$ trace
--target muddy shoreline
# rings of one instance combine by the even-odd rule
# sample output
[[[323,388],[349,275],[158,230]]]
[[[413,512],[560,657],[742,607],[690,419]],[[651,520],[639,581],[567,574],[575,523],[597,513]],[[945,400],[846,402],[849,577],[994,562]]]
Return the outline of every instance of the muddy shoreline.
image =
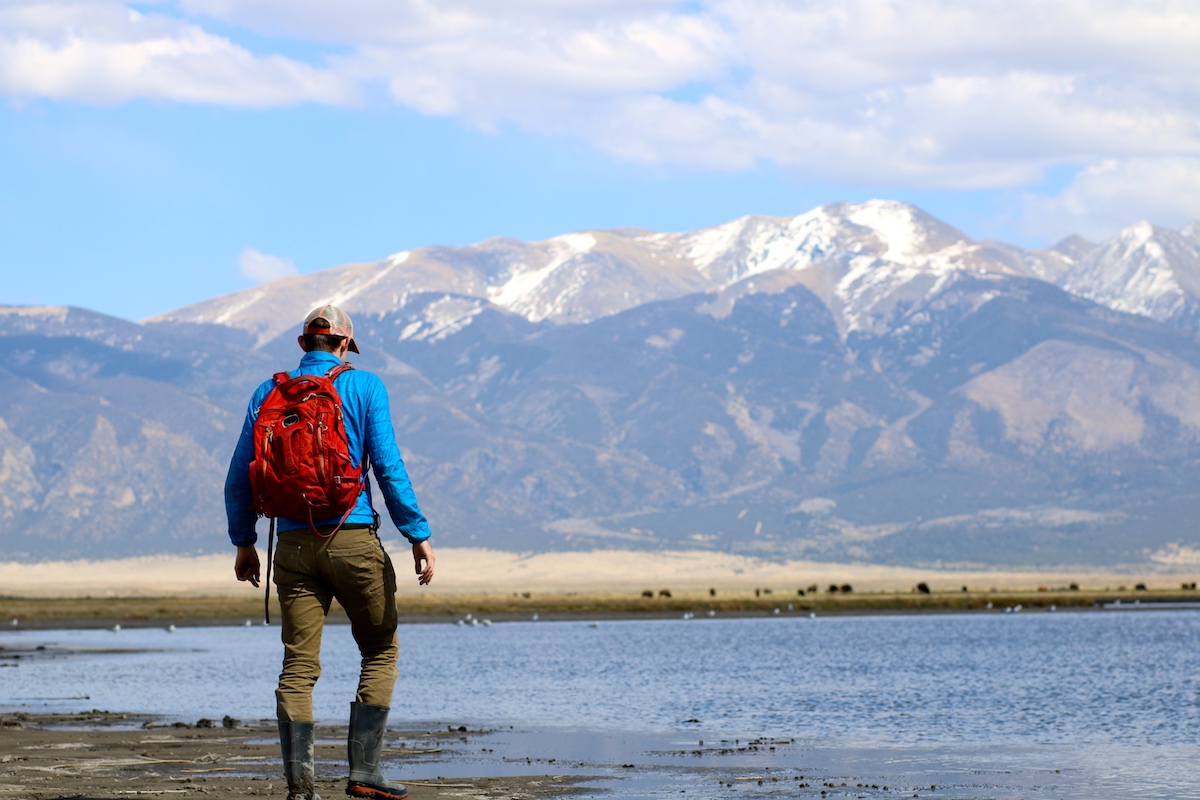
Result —
[[[442,595],[420,598],[398,596],[402,623],[442,623],[488,619],[494,622],[521,620],[586,620],[676,618],[688,613],[697,616],[731,616],[959,613],[1001,613],[1008,609],[1032,611],[1087,609],[1118,606],[1128,610],[1200,606],[1200,590],[1150,588],[1146,590],[1120,588],[1073,590],[1062,588],[1035,591],[847,592],[716,592],[675,592],[670,596],[627,593],[580,594]],[[170,596],[155,597],[40,597],[0,596],[0,626],[13,630],[31,629],[262,624],[264,617],[263,598]],[[345,615],[335,603],[328,620],[332,623],[346,622]],[[270,616],[274,624],[279,620],[279,609],[273,598]]]
[[[286,795],[286,786],[281,777],[276,727],[264,721],[198,720],[194,723],[165,723],[148,716],[96,710],[77,714],[0,713],[0,797],[27,800],[53,800],[147,796],[269,797]],[[411,798],[510,798],[557,797],[578,793],[586,775],[545,775],[441,779],[407,782]],[[394,731],[389,734],[383,762],[390,773],[403,773],[404,762],[440,755],[445,740],[462,745],[473,733],[464,731]],[[323,797],[334,798],[345,794],[345,727],[318,726],[316,754],[319,790]]]

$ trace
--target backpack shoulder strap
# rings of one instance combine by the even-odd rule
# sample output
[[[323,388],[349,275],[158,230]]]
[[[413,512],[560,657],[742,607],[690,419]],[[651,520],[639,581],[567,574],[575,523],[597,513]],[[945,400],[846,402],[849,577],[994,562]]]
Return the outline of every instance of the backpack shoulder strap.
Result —
[[[291,379],[290,373],[286,372],[278,372],[273,375],[273,378],[275,386],[281,385]]]
[[[345,362],[332,368],[326,373],[325,377],[331,381],[332,381],[341,374],[354,368],[351,362]]]

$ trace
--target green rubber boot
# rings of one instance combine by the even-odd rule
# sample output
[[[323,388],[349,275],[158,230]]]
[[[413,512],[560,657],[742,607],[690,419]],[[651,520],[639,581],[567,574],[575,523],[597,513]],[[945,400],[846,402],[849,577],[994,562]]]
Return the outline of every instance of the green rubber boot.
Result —
[[[386,780],[380,770],[380,762],[389,708],[385,706],[353,702],[351,708],[348,741],[348,756],[350,771],[346,794],[353,797],[374,798],[378,800],[404,800],[408,795],[407,788],[400,784],[393,784]]]
[[[285,776],[288,787],[288,800],[321,800],[315,789],[314,740],[314,722],[281,721],[278,723]]]

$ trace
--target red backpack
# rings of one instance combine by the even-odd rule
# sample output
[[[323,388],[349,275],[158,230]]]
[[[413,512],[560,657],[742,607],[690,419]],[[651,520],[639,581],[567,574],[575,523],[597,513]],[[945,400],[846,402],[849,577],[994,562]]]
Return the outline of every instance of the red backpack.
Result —
[[[357,468],[352,465],[344,424],[341,399],[333,384],[333,379],[353,366],[345,362],[322,375],[303,375],[293,378],[285,371],[274,375],[275,385],[261,405],[253,428],[254,458],[250,465],[253,508],[264,516],[307,521],[316,534],[316,520],[340,517],[339,529],[354,508],[365,485],[366,458]]]

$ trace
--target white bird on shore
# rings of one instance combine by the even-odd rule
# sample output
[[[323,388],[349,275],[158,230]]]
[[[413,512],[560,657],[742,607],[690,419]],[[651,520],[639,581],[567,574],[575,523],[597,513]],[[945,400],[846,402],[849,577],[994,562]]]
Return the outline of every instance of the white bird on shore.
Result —
[[[171,624],[167,626],[166,630],[169,634],[175,632],[176,628],[175,624]]]
[[[112,632],[116,633],[120,632],[121,628],[121,624],[115,624],[111,630],[112,630]]]

